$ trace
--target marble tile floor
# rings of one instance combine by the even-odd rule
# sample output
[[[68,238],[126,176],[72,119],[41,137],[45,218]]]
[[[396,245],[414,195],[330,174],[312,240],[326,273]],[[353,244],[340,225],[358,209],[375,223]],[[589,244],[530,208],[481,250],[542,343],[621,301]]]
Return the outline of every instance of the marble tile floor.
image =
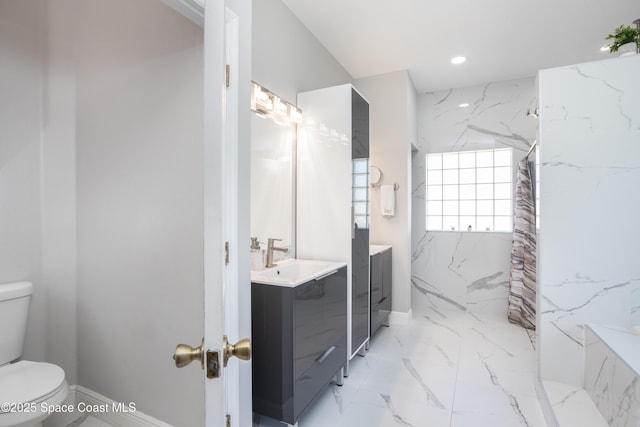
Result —
[[[372,340],[369,352],[364,356],[352,359],[350,375],[341,387],[332,383],[299,422],[299,427],[395,426],[434,427],[519,427],[541,427],[546,425],[535,390],[535,337],[524,329],[499,318],[481,318],[467,312],[427,309],[421,313],[415,313],[410,325],[381,328]],[[283,426],[278,421],[256,415],[253,426],[268,427]]]

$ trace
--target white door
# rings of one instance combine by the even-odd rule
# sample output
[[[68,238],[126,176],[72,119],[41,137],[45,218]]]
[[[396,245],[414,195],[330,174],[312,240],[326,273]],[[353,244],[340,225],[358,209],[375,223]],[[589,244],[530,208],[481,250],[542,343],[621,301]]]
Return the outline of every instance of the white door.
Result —
[[[204,34],[204,66],[205,70],[204,85],[204,146],[204,261],[204,348],[218,352],[218,363],[222,363],[222,356],[224,329],[224,303],[223,294],[225,275],[225,255],[223,214],[224,201],[223,186],[223,138],[225,126],[224,96],[225,67],[224,36],[224,0],[207,0],[205,7]],[[209,379],[205,377],[205,422],[207,427],[224,426],[226,395],[224,384],[224,377]]]
[[[226,69],[223,111],[225,115],[223,134],[223,164],[222,168],[223,178],[223,240],[229,242],[228,255],[224,271],[223,288],[224,314],[223,322],[225,334],[231,342],[236,342],[250,336],[250,330],[241,330],[240,321],[242,316],[250,316],[250,310],[243,309],[250,297],[246,298],[245,290],[250,289],[247,282],[242,286],[243,275],[239,274],[242,242],[240,227],[248,228],[248,222],[243,222],[239,214],[242,196],[239,183],[241,169],[239,155],[239,108],[248,107],[239,102],[239,16],[225,6],[224,29],[225,43],[224,47]],[[248,363],[238,360],[230,359],[224,373],[225,393],[225,414],[230,416],[231,420],[230,424],[234,426],[248,426],[252,421],[251,414],[242,413],[247,412],[246,407],[251,408],[250,367]],[[250,319],[243,319],[243,324],[250,324]],[[240,398],[249,399],[248,405]],[[248,250],[244,250],[244,257],[248,256]],[[205,305],[206,313],[211,309]],[[250,374],[246,376],[247,369]],[[241,367],[245,374],[241,373]],[[245,244],[245,249],[249,246]]]
[[[232,350],[224,340],[227,335],[234,344],[238,338],[238,324],[240,312],[238,305],[239,252],[238,231],[238,116],[238,84],[237,80],[238,58],[238,17],[227,9],[223,0],[207,0],[205,7],[205,161],[204,205],[205,223],[205,280],[204,289],[205,349],[219,350],[222,365],[221,379],[205,379],[205,418],[207,427],[226,425],[238,426],[240,394],[250,394],[250,390],[241,390],[239,376],[238,361],[229,359],[228,366],[224,360]],[[247,341],[239,342],[239,357],[247,357]]]
[[[205,423],[207,427],[230,425],[236,427],[252,418],[239,414],[240,408],[247,408],[246,400],[251,398],[250,378],[242,381],[238,363],[232,356],[245,359],[250,356],[250,345],[248,340],[235,341],[243,337],[238,337],[240,314],[251,315],[245,310],[238,310],[239,292],[238,280],[239,274],[238,228],[244,224],[238,224],[238,81],[237,77],[238,61],[238,17],[225,7],[224,0],[207,0],[204,9],[204,121],[205,125],[204,134],[204,338],[202,346],[189,353],[189,347],[182,347],[182,361],[201,359],[204,367],[205,380]],[[243,318],[245,324],[251,321]],[[226,335],[231,342],[226,343]]]

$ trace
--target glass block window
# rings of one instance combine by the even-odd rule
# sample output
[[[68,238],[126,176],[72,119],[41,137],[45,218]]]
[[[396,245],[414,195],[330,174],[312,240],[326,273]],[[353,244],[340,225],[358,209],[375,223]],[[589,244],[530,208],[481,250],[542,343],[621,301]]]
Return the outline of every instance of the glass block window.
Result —
[[[357,159],[352,160],[352,200],[354,211],[354,219],[358,229],[368,229],[369,227],[370,210],[369,195],[369,158]]]
[[[500,149],[426,154],[426,230],[453,231],[512,232],[512,148]]]

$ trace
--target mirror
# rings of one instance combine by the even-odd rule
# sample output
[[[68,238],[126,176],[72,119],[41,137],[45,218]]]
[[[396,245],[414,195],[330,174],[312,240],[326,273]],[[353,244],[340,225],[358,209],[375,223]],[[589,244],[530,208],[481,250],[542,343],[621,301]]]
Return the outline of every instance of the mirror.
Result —
[[[279,238],[282,242],[276,242],[276,246],[289,248],[288,253],[274,252],[274,259],[293,258],[295,253],[295,162],[297,125],[293,122],[276,123],[271,117],[252,111],[251,126],[251,199],[250,211],[251,223],[251,237],[257,237],[261,244],[261,249],[266,249],[267,238]]]

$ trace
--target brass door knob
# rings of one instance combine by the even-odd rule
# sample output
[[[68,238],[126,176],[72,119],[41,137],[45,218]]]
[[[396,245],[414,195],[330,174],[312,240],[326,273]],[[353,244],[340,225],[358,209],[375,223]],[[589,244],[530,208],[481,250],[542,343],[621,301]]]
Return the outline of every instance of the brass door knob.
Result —
[[[181,368],[189,365],[192,361],[199,360],[202,368],[204,369],[204,337],[200,346],[195,348],[185,344],[181,344],[177,345],[173,358],[175,360],[175,364],[177,368]]]
[[[229,358],[234,356],[242,360],[251,360],[251,342],[249,338],[245,338],[239,341],[234,345],[229,343],[226,334],[223,338],[223,342],[224,346],[223,351],[223,366],[226,367]]]

